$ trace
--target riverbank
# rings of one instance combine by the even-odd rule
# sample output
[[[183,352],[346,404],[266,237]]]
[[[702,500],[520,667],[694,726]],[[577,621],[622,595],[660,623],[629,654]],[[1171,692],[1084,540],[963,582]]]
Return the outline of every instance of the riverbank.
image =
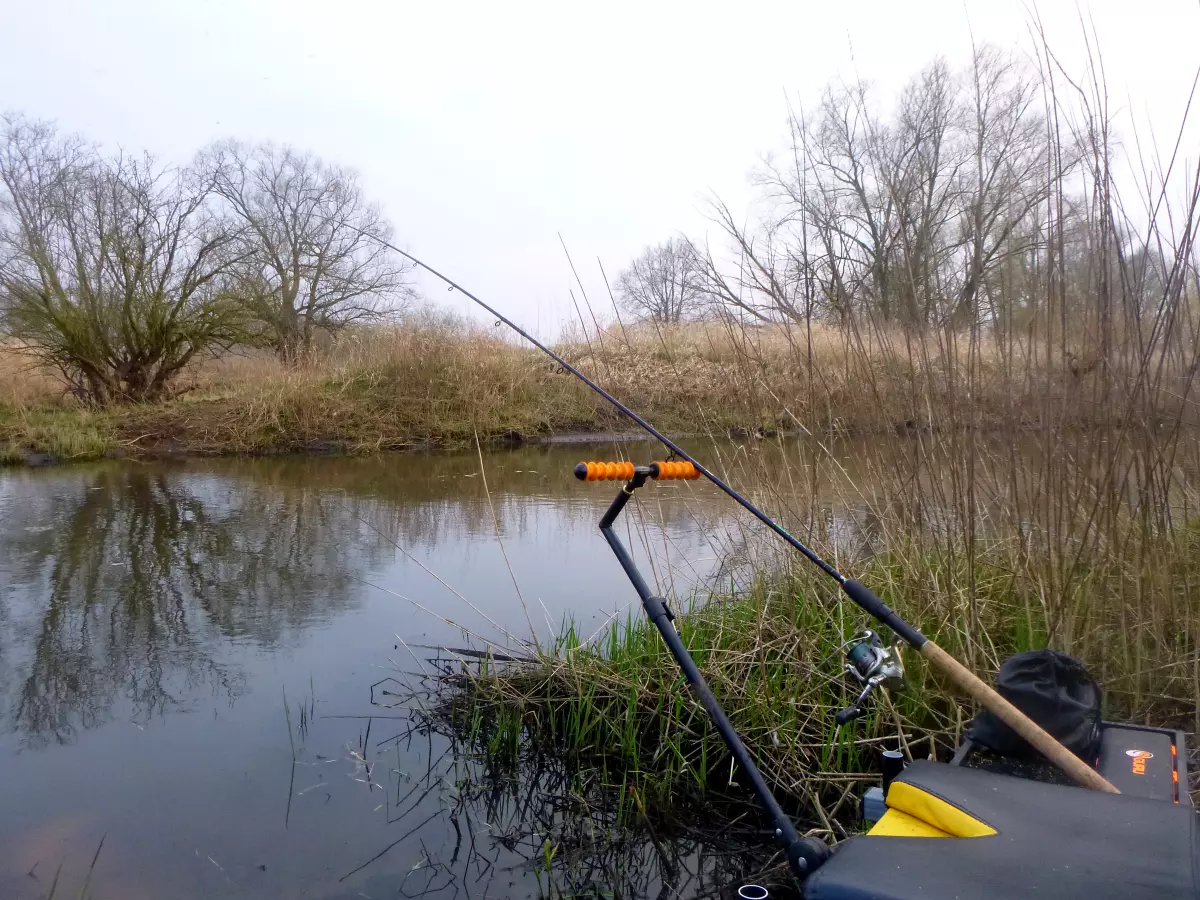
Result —
[[[539,352],[513,343],[492,330],[426,317],[395,327],[364,330],[340,339],[300,367],[289,367],[264,354],[232,355],[200,365],[183,380],[174,399],[161,403],[89,408],[76,401],[50,373],[30,368],[28,358],[0,347],[0,462],[95,459],[105,456],[268,454],[292,452],[358,453],[503,442],[624,430],[629,426],[614,409]],[[694,326],[613,328],[567,339],[557,346],[561,354],[663,430],[712,434],[790,431],[869,433],[971,427],[1019,429],[1064,424],[1091,424],[1107,414],[1089,374],[1070,369],[1070,360],[1015,359],[1011,348],[960,348],[936,334],[917,347],[902,335],[877,334],[865,345],[857,335],[828,328]]]
[[[473,443],[511,442],[550,436],[606,432],[627,426],[611,408],[567,373],[561,373],[538,351],[520,347],[489,333],[459,325],[420,323],[399,328],[364,332],[329,349],[302,368],[287,367],[266,356],[230,357],[198,368],[176,398],[164,403],[88,409],[66,396],[49,375],[19,368],[24,361],[11,352],[1,360],[11,388],[0,404],[0,459],[12,463],[28,458],[91,459],[106,455],[249,454],[325,451],[360,453],[435,447],[450,448]],[[675,377],[668,372],[682,361],[678,355],[659,360],[632,348],[622,358],[600,367],[609,384],[622,380],[623,395],[665,429],[758,427],[759,423],[734,392],[714,389],[729,379],[724,361],[711,360],[709,378]],[[644,379],[614,377],[632,360]],[[563,348],[581,362],[583,346]]]

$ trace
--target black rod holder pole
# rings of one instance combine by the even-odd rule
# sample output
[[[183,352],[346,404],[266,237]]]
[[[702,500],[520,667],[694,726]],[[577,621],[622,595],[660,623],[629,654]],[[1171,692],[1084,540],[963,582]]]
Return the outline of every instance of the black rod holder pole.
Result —
[[[748,751],[703,677],[673,624],[674,616],[663,598],[654,596],[623,543],[611,528],[634,492],[645,483],[648,474],[639,470],[622,489],[601,519],[600,529],[641,599],[646,613],[659,632],[695,694],[727,746],[736,763],[746,774],[757,798],[771,820],[775,838],[784,850],[792,870],[797,877],[803,879],[829,857],[830,850],[821,840],[813,838],[802,838],[771,792]]]

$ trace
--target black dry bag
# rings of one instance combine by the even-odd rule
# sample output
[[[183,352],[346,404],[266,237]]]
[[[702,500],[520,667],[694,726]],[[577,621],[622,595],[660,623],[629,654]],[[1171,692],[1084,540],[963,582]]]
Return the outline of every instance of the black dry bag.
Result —
[[[1055,650],[1045,649],[1016,654],[1001,664],[995,690],[1090,766],[1095,764],[1099,747],[1101,716],[1101,690],[1077,659]],[[1033,757],[1039,755],[1028,743],[989,711],[983,710],[974,718],[968,733],[970,739],[996,753],[1008,756]]]

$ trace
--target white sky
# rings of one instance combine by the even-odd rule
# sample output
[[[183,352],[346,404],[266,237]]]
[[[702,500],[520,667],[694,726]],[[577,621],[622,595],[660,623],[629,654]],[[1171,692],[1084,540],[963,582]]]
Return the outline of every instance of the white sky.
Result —
[[[747,175],[763,153],[785,145],[787,101],[811,103],[831,78],[860,76],[893,90],[938,54],[962,63],[972,40],[1027,47],[1030,6],[1013,0],[856,0],[852,2],[706,3],[407,3],[384,0],[38,0],[0,0],[0,107],[58,121],[61,129],[182,163],[213,139],[231,136],[291,143],[360,170],[367,193],[385,208],[401,244],[545,336],[571,318],[570,273],[556,234],[562,232],[596,307],[607,304],[595,262],[599,256],[611,277],[642,248],[682,230],[701,239],[710,228],[701,211],[710,190],[741,211],[750,197]],[[1174,132],[1200,59],[1200,0],[1042,0],[1039,9],[1059,56],[1077,66],[1084,50],[1080,17],[1089,18],[1099,34],[1112,98],[1168,139]],[[469,301],[425,281],[421,288],[437,303],[466,313]]]

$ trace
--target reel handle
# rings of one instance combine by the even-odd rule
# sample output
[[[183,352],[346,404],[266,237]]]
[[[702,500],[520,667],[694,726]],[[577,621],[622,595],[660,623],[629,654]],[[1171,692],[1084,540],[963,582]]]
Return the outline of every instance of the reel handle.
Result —
[[[855,720],[864,714],[864,710],[858,706],[853,706],[840,710],[835,715],[835,721],[837,725],[841,726]]]
[[[886,677],[881,674],[876,674],[865,681],[864,685],[860,693],[852,705],[835,713],[835,720],[838,725],[844,725],[864,715],[866,711],[864,705],[867,699],[877,687],[883,683]]]

